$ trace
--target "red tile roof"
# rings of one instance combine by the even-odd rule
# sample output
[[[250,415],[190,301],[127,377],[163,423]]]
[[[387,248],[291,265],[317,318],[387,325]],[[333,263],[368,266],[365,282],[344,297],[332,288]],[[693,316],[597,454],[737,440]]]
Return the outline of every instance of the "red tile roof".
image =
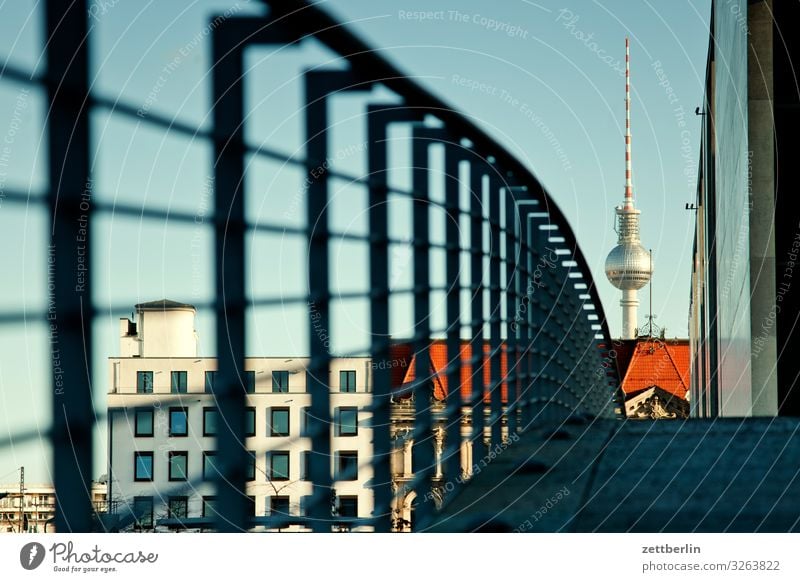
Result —
[[[448,392],[447,366],[449,362],[446,340],[432,340],[429,351],[431,367],[430,373],[433,378],[434,390],[434,397],[438,400],[444,400]],[[416,358],[413,354],[409,344],[394,344],[392,348],[392,357],[395,361],[404,359],[408,362],[408,366],[404,368],[405,374],[399,383],[395,380],[399,375],[400,369],[393,371],[393,385],[395,389],[400,391],[414,380],[416,376]],[[471,362],[472,354],[472,344],[466,340],[462,340],[460,351],[461,368],[460,373],[461,380],[460,385],[462,402],[466,402],[471,395],[473,389],[472,382],[473,375]],[[486,403],[490,400],[489,386],[491,373],[491,368],[489,355],[491,350],[489,343],[485,342],[483,347],[484,355],[482,367]],[[501,386],[501,395],[503,403],[508,401],[508,384],[505,380],[508,374],[508,360],[504,344],[501,344],[500,360],[501,376],[503,380]]]
[[[685,398],[689,388],[690,354],[688,340],[649,338],[641,338],[636,340],[632,355],[624,373],[622,388],[626,396],[640,392],[655,385],[668,392],[681,398]]]

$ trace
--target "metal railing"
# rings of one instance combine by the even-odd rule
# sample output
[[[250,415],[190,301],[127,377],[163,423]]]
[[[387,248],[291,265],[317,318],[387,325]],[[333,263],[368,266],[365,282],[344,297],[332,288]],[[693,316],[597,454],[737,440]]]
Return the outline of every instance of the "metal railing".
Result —
[[[612,343],[589,267],[564,216],[528,168],[463,115],[405,76],[326,12],[304,1],[267,2],[268,16],[227,18],[216,22],[210,34],[213,49],[211,129],[196,127],[150,112],[142,117],[134,104],[103,98],[90,89],[89,48],[92,41],[85,0],[69,3],[46,1],[46,71],[41,77],[9,66],[1,70],[2,79],[45,89],[47,95],[48,191],[43,200],[6,189],[6,204],[47,204],[51,229],[47,230],[49,309],[34,316],[51,325],[53,399],[53,424],[48,435],[53,447],[57,532],[91,530],[92,427],[98,415],[92,399],[93,322],[100,312],[127,308],[93,303],[94,275],[76,272],[74,265],[94,252],[91,216],[103,213],[127,215],[145,221],[193,222],[194,214],[94,201],[89,209],[82,203],[91,186],[91,161],[96,147],[90,134],[90,113],[96,110],[213,144],[214,300],[202,307],[215,312],[219,371],[213,388],[221,417],[217,446],[223,459],[217,484],[217,531],[243,531],[255,523],[274,524],[278,521],[250,516],[245,489],[245,394],[242,387],[248,307],[275,309],[291,303],[308,305],[312,454],[309,471],[315,494],[307,516],[294,518],[316,531],[331,531],[330,396],[326,380],[333,353],[315,329],[332,330],[331,303],[335,298],[329,281],[338,266],[330,261],[330,241],[346,240],[368,246],[369,289],[344,298],[369,301],[370,343],[364,350],[375,362],[390,358],[390,300],[402,291],[390,289],[389,248],[401,242],[391,235],[387,205],[390,195],[411,199],[413,283],[406,291],[413,297],[413,349],[417,374],[412,384],[413,477],[403,485],[420,493],[431,489],[436,461],[431,433],[438,426],[444,427],[443,472],[446,479],[461,475],[462,426],[466,417],[472,447],[491,447],[539,422],[556,422],[571,415],[614,417],[618,399],[616,369],[603,350]],[[312,68],[303,74],[304,157],[286,156],[246,140],[244,51],[255,46],[282,46],[295,51],[313,39],[344,59],[347,69]],[[246,292],[245,236],[257,232],[286,232],[306,238],[308,292],[302,297],[250,297]],[[306,169],[305,227],[255,224],[246,213],[246,156],[263,157]],[[390,531],[393,498],[391,462],[394,388],[389,368],[376,367],[373,378],[373,486],[375,509],[370,519],[336,519]],[[328,168],[332,102],[342,95],[363,94],[367,135],[366,175],[351,175]],[[365,187],[368,193],[368,232],[364,235],[334,232],[330,226],[331,179],[337,178]],[[387,139],[391,127],[410,129],[411,189],[390,187],[394,143]],[[472,393],[462,402],[460,348],[465,341],[471,345]],[[449,356],[446,368],[431,372],[431,338],[444,338]],[[432,328],[432,295],[444,295],[445,327]],[[444,243],[431,241],[433,208],[445,213]],[[435,504],[417,505],[417,530],[435,521]],[[432,285],[433,254],[443,258],[446,286]],[[432,396],[435,375],[445,375],[450,388],[442,402]],[[378,86],[396,94],[397,102],[376,102],[369,93]],[[0,322],[12,324],[31,319],[31,313],[0,312]],[[79,239],[79,217],[89,214],[89,234]],[[430,161],[433,150],[444,151],[443,171]],[[430,187],[435,180],[444,190],[443,200],[434,199]],[[4,440],[2,446],[33,437],[33,431]],[[488,346],[488,384],[484,385],[484,346]],[[443,489],[441,502],[446,504],[452,492]]]

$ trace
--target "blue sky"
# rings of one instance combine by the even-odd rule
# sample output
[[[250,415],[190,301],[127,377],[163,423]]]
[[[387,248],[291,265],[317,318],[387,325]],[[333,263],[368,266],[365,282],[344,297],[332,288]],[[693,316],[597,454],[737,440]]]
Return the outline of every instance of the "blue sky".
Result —
[[[642,243],[654,252],[653,310],[669,336],[686,336],[693,218],[683,205],[694,200],[700,124],[693,110],[702,103],[709,0],[573,2],[438,0],[435,5],[419,0],[332,0],[323,4],[408,74],[479,124],[527,164],[543,183],[569,219],[593,271],[614,336],[620,330],[619,294],[603,276],[603,261],[617,240],[612,229],[613,207],[622,200],[624,183],[624,37],[631,36],[633,163],[634,193],[642,215]],[[143,2],[104,0],[92,4],[92,86],[98,94],[201,127],[208,127],[210,107],[210,15],[227,10],[238,16],[262,11],[256,1]],[[94,373],[96,409],[104,410],[108,357],[117,354],[116,323],[136,302],[162,298],[201,303],[210,300],[213,287],[210,257],[213,235],[207,223],[181,225],[105,213],[96,216],[92,227],[98,245],[92,259],[96,303],[104,312],[97,322]],[[0,149],[0,189],[31,192],[30,204],[12,203],[0,197],[4,284],[0,288],[0,309],[35,313],[46,306],[45,208],[36,200],[46,189],[45,101],[42,91],[2,80],[0,88]],[[211,202],[207,184],[212,150],[205,141],[166,133],[138,120],[97,110],[92,113],[94,200],[132,203],[205,215]],[[260,49],[247,52],[248,140],[302,157],[299,72],[322,61],[339,68],[336,57],[314,42],[298,51]],[[45,327],[34,321],[0,328],[0,433],[4,436],[49,425],[48,357]],[[297,296],[305,291],[304,246],[297,237],[261,234],[248,241],[249,293],[252,297]],[[297,169],[260,158],[248,158],[248,218],[263,223],[302,226],[303,210],[295,198],[304,178]],[[0,60],[25,70],[43,66],[42,7],[32,0],[0,3]],[[253,311],[247,351],[253,355],[303,355],[307,340],[303,304],[286,304],[285,308]],[[335,168],[363,174],[364,96],[336,99],[332,146]],[[29,481],[50,481],[48,451],[36,441],[19,442],[0,453],[0,483],[16,480],[15,468],[24,464]],[[335,306],[333,317],[334,350],[344,352],[365,345],[366,302]],[[338,243],[334,249],[334,288],[365,289],[366,248]],[[363,232],[365,221],[362,189],[335,183],[331,217],[336,228]],[[212,320],[202,311],[197,318],[203,356],[215,353]],[[408,249],[394,248],[394,284],[401,288],[408,280]],[[396,300],[393,332],[401,336],[408,328],[407,299]],[[105,436],[99,424],[95,476],[103,473]],[[401,187],[408,184],[407,172],[398,171],[391,181]],[[404,217],[408,209],[397,199],[391,216]],[[647,290],[641,294],[640,323],[648,309]],[[370,99],[393,99],[387,91],[376,90]],[[399,154],[392,159],[399,168],[410,163]],[[409,236],[398,220],[394,235]],[[399,142],[406,138],[401,130],[391,137]]]

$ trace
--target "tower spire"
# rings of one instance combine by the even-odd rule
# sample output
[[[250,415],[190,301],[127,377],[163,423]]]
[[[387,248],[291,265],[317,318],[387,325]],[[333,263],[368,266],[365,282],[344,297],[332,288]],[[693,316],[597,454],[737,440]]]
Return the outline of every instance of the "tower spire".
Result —
[[[626,36],[626,52],[625,141],[626,170],[624,203],[616,208],[616,231],[618,235],[618,244],[608,255],[605,265],[605,272],[610,282],[622,291],[620,305],[622,309],[622,329],[621,338],[626,339],[635,339],[638,332],[636,327],[637,311],[639,303],[637,293],[651,278],[653,270],[652,259],[641,245],[639,234],[639,210],[634,207],[632,184],[631,160],[630,91],[630,61],[629,40]]]
[[[625,205],[632,207],[633,203],[632,178],[631,171],[631,136],[630,113],[630,61],[629,40],[626,36],[626,58],[625,56],[626,70],[625,100],[626,116],[625,145],[626,177],[625,188]]]

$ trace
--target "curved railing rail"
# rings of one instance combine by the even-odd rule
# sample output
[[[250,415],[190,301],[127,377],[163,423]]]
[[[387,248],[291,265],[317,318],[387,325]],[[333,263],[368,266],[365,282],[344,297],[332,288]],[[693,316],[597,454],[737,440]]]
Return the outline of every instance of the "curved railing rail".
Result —
[[[333,527],[365,527],[380,531],[405,529],[413,505],[415,529],[423,529],[476,468],[536,423],[561,421],[570,416],[615,417],[618,404],[616,368],[605,351],[611,344],[608,326],[588,264],[564,215],[528,168],[468,118],[407,77],[326,12],[305,1],[268,2],[268,16],[216,19],[210,35],[213,50],[211,128],[197,127],[91,91],[87,42],[92,43],[86,1],[66,3],[47,1],[47,72],[42,76],[5,66],[2,80],[46,89],[50,185],[45,196],[6,189],[7,204],[47,204],[53,232],[41,233],[55,250],[47,259],[51,293],[48,311],[32,315],[44,322],[57,312],[58,359],[53,358],[53,425],[48,435],[53,448],[57,531],[87,531],[93,527],[88,481],[92,471],[92,425],[107,415],[93,406],[91,368],[99,347],[91,329],[99,314],[130,309],[124,305],[100,305],[92,301],[97,275],[74,271],[79,257],[98,252],[85,232],[78,248],[78,217],[115,214],[151,221],[192,222],[196,215],[96,200],[88,209],[84,203],[97,146],[90,133],[90,112],[96,110],[213,144],[213,205],[207,221],[214,226],[214,300],[197,306],[215,312],[218,373],[211,394],[221,418],[216,444],[219,461],[215,503],[217,518],[174,514],[158,520],[162,527],[210,527],[223,531],[293,526],[328,532]],[[308,356],[306,392],[310,393],[308,481],[313,484],[303,511],[254,516],[247,485],[246,409],[252,398],[243,385],[249,308],[278,309],[301,304],[307,305]],[[371,392],[362,420],[373,435],[358,458],[373,474],[366,487],[373,509],[352,515],[337,510],[334,441],[330,371],[334,356],[328,338],[334,333],[333,301],[364,300],[369,304],[368,344],[354,354],[372,362]],[[265,45],[298,49],[313,38],[346,61],[347,69],[317,66],[302,73],[303,156],[292,156],[247,141],[245,50]],[[247,294],[246,236],[275,232],[306,240],[307,293],[296,296],[262,296]],[[259,223],[247,214],[247,156],[261,157],[304,169],[305,227]],[[330,165],[331,102],[343,95],[362,95],[367,136],[365,175],[350,175]],[[339,265],[331,261],[331,241],[348,241],[368,248],[368,290],[336,294],[330,282]],[[366,189],[367,234],[332,230],[330,208],[333,179]],[[396,290],[390,281],[391,248],[408,243],[414,264],[410,287]],[[410,189],[391,187],[389,176],[397,171],[396,150],[405,145],[411,154]],[[402,315],[413,332],[406,338],[393,337],[392,302],[406,295],[409,307]],[[412,357],[400,380],[387,363],[400,351]],[[391,199],[406,199],[412,208],[407,221],[387,210]],[[130,509],[108,528],[117,530],[138,517],[124,494],[121,502]],[[0,312],[0,321],[10,326],[31,319],[32,313]],[[397,100],[376,102],[370,92],[378,86],[390,90]],[[191,491],[204,477],[191,475],[176,490]],[[410,241],[391,233],[400,220],[409,228]],[[407,140],[388,140],[391,128],[406,127]],[[108,410],[109,423],[121,411]]]

